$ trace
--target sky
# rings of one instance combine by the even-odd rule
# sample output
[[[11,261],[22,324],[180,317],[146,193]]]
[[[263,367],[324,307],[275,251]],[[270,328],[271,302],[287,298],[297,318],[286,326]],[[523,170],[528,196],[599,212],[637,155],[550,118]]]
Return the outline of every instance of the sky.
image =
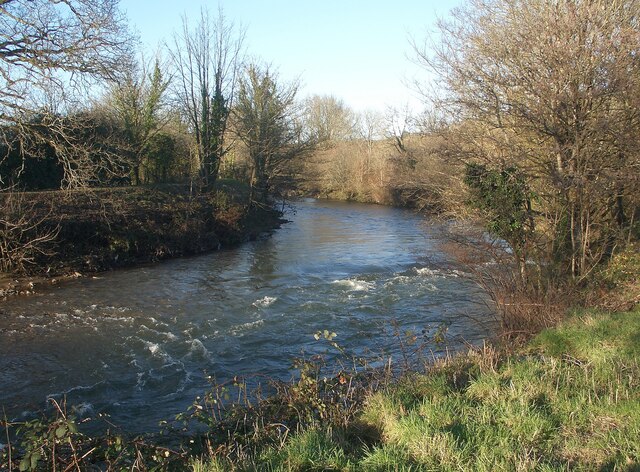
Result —
[[[428,74],[412,61],[411,39],[421,42],[430,34],[434,33],[437,18],[445,17],[452,8],[461,4],[462,0],[243,0],[186,0],[180,3],[173,0],[121,0],[120,7],[127,15],[131,28],[138,33],[143,46],[149,52],[155,51],[163,41],[170,43],[174,32],[180,28],[184,14],[196,23],[202,6],[214,14],[220,6],[228,19],[246,29],[246,45],[248,54],[275,67],[284,81],[300,80],[299,97],[314,95],[333,95],[357,111],[374,110],[382,112],[389,106],[401,108],[407,105],[416,112],[421,107],[418,93],[410,85],[414,79],[426,79]]]

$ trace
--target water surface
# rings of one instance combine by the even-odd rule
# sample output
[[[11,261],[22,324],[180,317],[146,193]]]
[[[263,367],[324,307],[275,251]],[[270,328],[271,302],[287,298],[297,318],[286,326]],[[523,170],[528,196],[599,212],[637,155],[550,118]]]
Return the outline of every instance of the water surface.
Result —
[[[314,332],[327,329],[337,333],[336,341],[356,354],[398,354],[398,343],[388,322],[394,321],[397,332],[433,333],[441,324],[446,324],[449,343],[454,348],[464,342],[477,342],[489,334],[491,314],[482,291],[438,249],[439,232],[412,212],[379,206],[308,200],[295,204],[295,211],[286,215],[291,221],[269,238],[208,255],[184,259],[77,280],[26,298],[13,298],[0,306],[0,402],[10,418],[26,417],[46,407],[49,398],[66,400],[83,414],[109,413],[112,422],[134,432],[155,430],[158,422],[184,410],[206,387],[208,374],[222,381],[236,375],[259,375],[289,379],[293,356],[327,350],[327,344],[314,340]]]

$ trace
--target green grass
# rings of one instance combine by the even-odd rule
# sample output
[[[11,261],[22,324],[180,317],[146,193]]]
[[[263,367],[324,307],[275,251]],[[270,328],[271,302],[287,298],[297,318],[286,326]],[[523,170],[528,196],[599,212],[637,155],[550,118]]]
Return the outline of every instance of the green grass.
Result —
[[[258,450],[251,458],[233,463],[200,461],[195,471],[239,470],[284,471],[326,470],[417,471],[516,471],[520,470],[561,471],[565,470],[630,471],[640,470],[640,309],[633,312],[610,314],[583,312],[556,328],[544,331],[517,353],[500,355],[489,349],[454,359],[435,367],[427,375],[408,375],[395,385],[370,396],[353,430],[333,428],[307,430],[291,436],[281,445]],[[367,440],[357,433],[359,427],[367,432]]]

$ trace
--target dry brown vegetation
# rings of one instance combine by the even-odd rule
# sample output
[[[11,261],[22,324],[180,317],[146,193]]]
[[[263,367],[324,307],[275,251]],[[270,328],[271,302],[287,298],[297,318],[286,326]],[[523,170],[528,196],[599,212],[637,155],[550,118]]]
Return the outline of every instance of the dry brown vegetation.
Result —
[[[437,138],[417,133],[403,137],[403,147],[399,148],[394,138],[371,140],[355,139],[323,144],[302,166],[300,189],[303,193],[324,198],[360,201],[414,208],[432,214],[457,211],[459,215],[466,194],[460,170],[446,162],[437,152]]]
[[[515,252],[519,251],[523,262],[532,259],[534,272],[542,266],[549,277],[568,277],[578,284],[585,280],[637,231],[638,197],[640,110],[636,99],[640,94],[639,70],[640,32],[637,28],[640,5],[634,0],[621,2],[521,0],[489,1],[476,0],[455,11],[450,20],[441,22],[442,41],[434,47],[416,47],[419,59],[438,76],[443,88],[434,99],[434,105],[444,117],[440,126],[434,127],[443,138],[442,152],[449,160],[481,166],[489,176],[507,172],[521,179],[519,191],[526,195],[521,208],[524,216],[521,230],[508,237],[502,232]],[[488,218],[494,221],[500,210],[484,208]],[[505,198],[496,191],[492,196],[497,200]]]

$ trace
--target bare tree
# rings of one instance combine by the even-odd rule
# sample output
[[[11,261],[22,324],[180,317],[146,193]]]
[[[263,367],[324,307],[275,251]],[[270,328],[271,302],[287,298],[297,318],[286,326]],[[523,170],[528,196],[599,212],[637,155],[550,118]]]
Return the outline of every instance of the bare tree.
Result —
[[[175,91],[180,105],[187,117],[195,138],[196,150],[200,174],[204,188],[210,189],[217,179],[221,160],[230,148],[225,139],[229,114],[234,102],[237,76],[241,66],[244,37],[244,32],[236,27],[233,23],[228,23],[221,10],[215,18],[211,17],[208,11],[203,9],[198,23],[192,28],[185,16],[181,32],[175,35],[171,56],[176,70]]]
[[[384,122],[382,113],[377,110],[365,110],[358,115],[358,128],[359,136],[363,145],[364,149],[360,154],[356,172],[354,176],[357,183],[360,188],[366,187],[365,183],[371,173],[375,173],[376,171],[384,173],[385,161],[386,156],[378,153],[375,144],[378,141],[384,138]]]
[[[24,273],[28,271],[29,266],[32,266],[39,255],[50,255],[50,246],[57,236],[59,229],[58,225],[48,226],[47,224],[51,211],[38,210],[35,203],[25,201],[24,194],[16,193],[0,194],[1,204],[3,210],[0,214],[0,272],[13,272]]]
[[[384,138],[384,117],[382,113],[376,110],[365,110],[358,115],[358,131],[359,137],[365,141],[367,147],[372,148],[375,141]]]
[[[298,88],[298,83],[286,84],[280,83],[276,74],[271,71],[269,67],[253,64],[248,66],[240,81],[237,104],[234,109],[236,131],[240,139],[246,146],[252,166],[251,185],[252,190],[251,199],[264,204],[268,198],[271,185],[275,178],[286,173],[293,158],[298,157],[309,149],[310,145],[303,137],[299,118],[300,111],[295,99]]]
[[[331,95],[315,95],[306,99],[303,104],[302,125],[303,133],[307,141],[315,143],[315,150],[302,162],[300,171],[297,179],[299,187],[309,194],[327,194],[328,188],[340,188],[345,179],[343,177],[347,175],[347,161],[341,157],[341,149],[345,142],[355,140],[357,136],[357,114],[341,100]]]
[[[24,169],[26,160],[54,156],[62,170],[62,185],[79,186],[90,180],[101,169],[109,173],[118,168],[117,156],[106,152],[93,139],[99,132],[94,118],[80,111],[90,91],[116,76],[128,62],[133,41],[127,30],[124,18],[117,9],[118,0],[1,0],[0,5],[0,148],[4,151],[0,156],[0,167],[11,157],[18,157],[17,174]],[[0,194],[0,270],[24,271],[38,254],[46,254],[50,242],[57,236],[57,227],[45,224],[48,214],[40,213],[17,192]],[[0,175],[0,191],[15,189],[10,176],[3,171]]]
[[[340,141],[352,139],[356,136],[357,117],[353,111],[341,100],[333,96],[322,96],[316,95],[306,100],[305,104],[304,121],[305,130],[310,139],[314,140],[319,143],[334,143]]]
[[[536,230],[530,233],[541,263],[536,267],[569,274],[577,281],[584,279],[607,256],[629,230],[629,219],[638,212],[638,189],[640,112],[632,97],[638,97],[640,68],[640,3],[636,0],[609,2],[601,0],[472,0],[468,5],[455,11],[452,17],[440,24],[440,41],[433,49],[416,45],[419,60],[435,73],[443,87],[433,101],[434,108],[448,113],[448,127],[442,128],[447,154],[459,162],[484,164],[492,176],[514,167],[521,171],[526,184],[536,196],[530,213]]]
[[[0,124],[6,149],[17,149],[26,157],[30,153],[29,144],[55,146],[58,159],[64,164],[66,185],[82,184],[88,177],[85,171],[92,166],[84,145],[70,131],[75,128],[71,123],[69,111],[77,107],[78,100],[85,98],[91,85],[117,75],[128,62],[132,44],[124,18],[117,9],[118,0],[5,0],[0,3]]]
[[[385,128],[385,137],[393,140],[395,147],[399,154],[406,155],[408,152],[406,142],[405,143],[407,136],[411,133],[414,122],[414,118],[408,104],[401,107],[388,107],[384,115]]]

